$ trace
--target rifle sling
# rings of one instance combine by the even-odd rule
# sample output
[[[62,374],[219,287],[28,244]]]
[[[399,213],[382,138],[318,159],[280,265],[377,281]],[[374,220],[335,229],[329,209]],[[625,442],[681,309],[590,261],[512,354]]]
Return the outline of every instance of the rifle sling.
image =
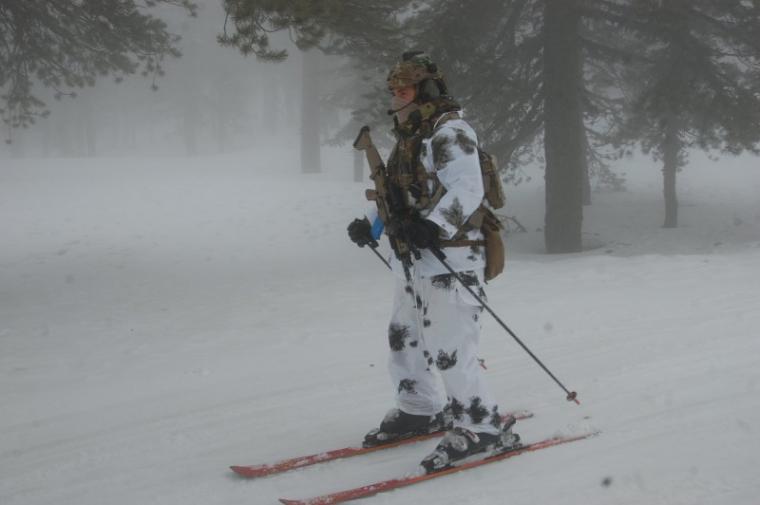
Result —
[[[440,241],[440,246],[444,248],[449,247],[462,247],[483,246],[487,245],[485,240],[468,240],[462,239],[460,240],[444,240]]]

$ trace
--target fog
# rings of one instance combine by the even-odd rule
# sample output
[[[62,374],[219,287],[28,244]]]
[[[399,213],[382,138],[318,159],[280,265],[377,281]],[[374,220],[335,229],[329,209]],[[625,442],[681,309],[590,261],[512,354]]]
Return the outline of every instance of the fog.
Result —
[[[226,21],[219,2],[207,1],[193,20],[172,7],[159,10],[181,41],[182,58],[165,60],[163,77],[132,76],[117,84],[107,76],[70,97],[37,87],[51,113],[28,128],[3,130],[8,142],[0,145],[0,501],[4,505],[151,505],[270,504],[282,498],[306,499],[417,472],[419,460],[435,446],[433,440],[254,480],[237,478],[229,465],[255,465],[357,445],[393,404],[396,385],[387,380],[388,328],[395,278],[369,250],[350,243],[346,225],[367,212],[368,166],[353,150],[352,102],[380,83],[353,76],[346,59],[298,50],[285,32],[273,34],[272,45],[290,50],[284,63],[264,63],[216,43]],[[580,398],[574,405],[493,319],[484,316],[479,358],[501,410],[535,413],[515,426],[525,442],[600,432],[592,438],[524,455],[369,499],[367,503],[467,505],[564,503],[582,505],[647,503],[756,505],[760,489],[760,338],[760,160],[749,153],[735,156],[688,150],[688,163],[678,172],[679,226],[664,229],[663,162],[638,152],[608,163],[622,186],[592,174],[590,204],[583,207],[582,252],[546,254],[546,164],[540,152],[510,174],[505,207],[499,210],[507,253],[505,273],[487,284],[488,303]],[[391,119],[381,111],[372,130],[384,158],[389,154]],[[387,259],[392,253],[384,237],[378,252]]]
[[[95,86],[71,90],[56,98],[56,90],[38,87],[34,90],[46,104],[51,116],[39,119],[28,129],[5,129],[5,144],[0,152],[3,158],[40,157],[111,157],[159,155],[190,156],[236,152],[276,142],[297,142],[301,131],[302,83],[309,82],[318,88],[308,90],[308,97],[320,102],[320,95],[334,89],[339,80],[335,78],[340,62],[337,58],[311,56],[319,61],[312,71],[315,75],[305,75],[302,54],[285,34],[274,34],[272,44],[290,50],[290,56],[284,63],[262,63],[254,57],[245,57],[233,48],[220,47],[216,39],[225,29],[225,16],[220,2],[201,2],[197,18],[188,17],[181,9],[165,7],[158,11],[173,33],[180,35],[181,59],[167,57],[164,63],[165,76],[131,76],[118,83],[108,76],[100,77]],[[339,125],[341,111],[324,104],[320,112],[320,136],[326,141]]]

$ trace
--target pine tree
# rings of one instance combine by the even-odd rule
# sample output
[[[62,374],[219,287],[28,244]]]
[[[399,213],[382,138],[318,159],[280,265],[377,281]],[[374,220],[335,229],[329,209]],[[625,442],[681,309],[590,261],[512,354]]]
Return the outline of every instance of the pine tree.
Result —
[[[628,120],[622,133],[629,141],[639,142],[643,150],[662,162],[665,209],[664,227],[670,228],[678,226],[678,203],[676,191],[677,172],[688,162],[687,150],[692,149],[736,155],[744,151],[758,153],[760,145],[760,4],[754,1],[738,0],[713,1],[709,0],[630,0],[621,3],[607,13],[608,19],[624,28],[629,35],[630,46],[644,57],[628,68],[623,80],[630,96]]]
[[[589,24],[588,11],[603,8],[596,3],[579,0],[514,0],[507,2],[494,0],[478,1],[437,0],[429,2],[426,11],[417,17],[424,23],[415,33],[419,45],[432,47],[434,57],[448,68],[454,94],[461,99],[478,130],[483,143],[512,169],[542,156],[545,162],[546,186],[545,245],[549,253],[577,252],[582,249],[582,222],[584,201],[588,202],[588,158],[604,175],[609,173],[600,162],[603,158],[600,150],[610,139],[596,123],[616,120],[620,110],[604,88],[588,81],[606,75],[606,69],[616,59],[609,52],[593,51],[591,34],[596,32],[596,25]],[[519,171],[506,172],[515,179]]]
[[[405,48],[426,48],[445,71],[449,87],[465,107],[485,146],[512,167],[538,157],[542,139],[547,181],[545,241],[548,252],[575,252],[582,249],[581,236],[583,196],[590,142],[585,129],[592,131],[595,118],[616,118],[617,110],[602,92],[596,99],[585,81],[590,60],[602,68],[612,59],[606,51],[588,51],[584,34],[589,11],[604,9],[603,5],[582,0],[437,0],[375,3],[361,0],[345,2],[322,2],[243,0],[227,0],[228,12],[234,17],[237,33],[221,38],[222,42],[240,47],[242,51],[275,60],[287,57],[285,52],[269,47],[268,30],[289,29],[298,44],[304,47],[319,45],[326,50],[350,56],[365,85],[361,106],[356,106],[350,130],[383,115],[388,103],[383,76]],[[593,140],[598,146],[609,139],[601,132],[594,132]]]
[[[179,5],[192,15],[196,12],[192,0],[148,0],[141,2],[130,0],[84,0],[77,2],[62,2],[42,0],[4,0],[0,5],[0,83],[1,101],[0,114],[6,124],[16,127],[32,124],[36,116],[46,114],[44,102],[38,96],[34,88],[35,84],[55,89],[58,95],[74,94],[73,89],[92,86],[97,78],[109,74],[118,78],[140,71],[145,76],[158,76],[163,74],[162,61],[167,56],[178,57],[177,37],[169,33],[165,23],[149,13],[148,8],[163,4]]]
[[[318,2],[298,0],[224,0],[224,7],[228,17],[223,34],[219,36],[219,42],[224,45],[238,48],[244,55],[255,55],[261,60],[282,61],[288,57],[288,50],[271,46],[269,34],[286,29],[300,50],[306,50],[317,47],[328,53],[356,56],[382,55],[374,52],[380,48],[389,46],[399,36],[396,19],[400,11],[409,4],[411,0],[390,0],[383,2],[368,0],[323,0]]]
[[[351,57],[356,61],[371,61],[369,68],[377,68],[380,48],[387,48],[393,39],[399,37],[395,18],[400,6],[406,5],[408,0],[381,2],[362,0],[309,2],[301,0],[225,0],[224,5],[228,17],[223,34],[218,39],[222,45],[236,47],[245,55],[254,55],[262,61],[281,62],[289,56],[287,50],[271,46],[269,34],[286,29],[301,52],[304,62],[301,125],[301,158],[302,172],[318,171],[320,134],[319,116],[318,77],[321,69],[314,66],[318,61],[313,49],[317,48],[327,54],[338,54]]]

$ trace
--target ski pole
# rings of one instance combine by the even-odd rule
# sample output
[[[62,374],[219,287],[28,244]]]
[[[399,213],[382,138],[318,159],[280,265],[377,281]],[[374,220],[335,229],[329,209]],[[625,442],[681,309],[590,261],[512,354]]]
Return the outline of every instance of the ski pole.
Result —
[[[373,252],[388,268],[392,270],[392,268],[388,261],[377,251],[378,244],[374,241],[374,245],[370,244],[370,248]]]
[[[498,316],[488,305],[471,287],[466,284],[462,278],[445,260],[445,256],[441,250],[435,247],[431,247],[430,250],[443,265],[468,291],[494,318],[514,339],[534,360],[567,394],[566,400],[581,404],[577,398],[577,392],[568,390],[542,362]]]
[[[562,383],[521,340],[498,316],[479,295],[466,284],[458,273],[452,269],[450,265],[445,260],[445,256],[441,250],[433,247],[429,249],[444,266],[468,291],[494,318],[536,362],[564,391],[567,395],[566,399],[580,405],[580,403],[577,397],[577,392],[568,390]],[[375,248],[372,248],[373,251],[388,268],[392,269],[388,262],[377,252]]]

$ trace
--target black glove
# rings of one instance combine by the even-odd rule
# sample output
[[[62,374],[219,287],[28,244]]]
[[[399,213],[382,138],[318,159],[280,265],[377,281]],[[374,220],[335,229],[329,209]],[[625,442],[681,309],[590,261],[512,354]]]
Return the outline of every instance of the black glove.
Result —
[[[373,238],[371,232],[371,226],[368,220],[366,219],[356,219],[350,223],[347,229],[350,239],[360,247],[368,245],[372,247],[377,247],[377,243]]]
[[[440,229],[438,225],[431,221],[417,217],[407,222],[403,226],[404,232],[408,240],[419,249],[431,248],[440,249]]]

